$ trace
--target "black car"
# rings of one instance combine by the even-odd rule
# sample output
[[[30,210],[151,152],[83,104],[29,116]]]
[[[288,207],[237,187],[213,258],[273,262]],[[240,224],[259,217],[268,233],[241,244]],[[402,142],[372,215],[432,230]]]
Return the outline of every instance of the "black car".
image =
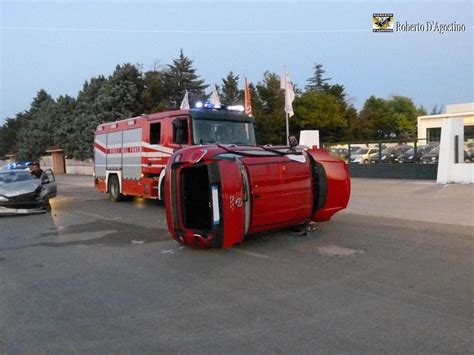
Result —
[[[399,159],[399,157],[407,151],[411,149],[411,147],[405,146],[400,146],[396,147],[389,147],[382,150],[381,155],[381,163],[398,163]],[[376,155],[371,158],[371,162],[374,163],[378,163],[379,161],[379,157],[380,156]]]
[[[422,155],[421,159],[420,157],[420,162],[424,164],[436,164],[438,163],[439,155],[439,146],[436,147],[432,149],[428,152]]]
[[[414,148],[411,148],[399,156],[398,161],[400,163],[412,163],[415,161],[414,152]],[[426,145],[422,146],[418,146],[417,148],[416,155],[416,162],[420,162],[420,160],[423,155],[423,154],[427,153],[435,147],[431,145]]]
[[[40,178],[35,178],[29,171],[21,170],[12,170],[0,171],[0,214],[7,213],[27,213],[31,210],[44,208],[48,205],[49,199],[55,197],[57,193],[57,186],[53,172],[49,169],[45,170]]]

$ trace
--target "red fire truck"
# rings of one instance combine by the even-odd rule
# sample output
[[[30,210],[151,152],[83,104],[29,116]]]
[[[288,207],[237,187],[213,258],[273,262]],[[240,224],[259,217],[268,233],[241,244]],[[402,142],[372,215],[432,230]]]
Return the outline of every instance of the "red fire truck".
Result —
[[[228,247],[243,241],[245,236],[260,232],[308,223],[312,221],[327,221],[337,212],[347,207],[350,194],[350,179],[347,165],[342,161],[333,157],[324,149],[297,149],[297,147],[247,147],[218,144],[187,148],[176,152],[169,160],[166,173],[166,203],[168,227],[173,237],[181,243],[196,247]]]
[[[108,192],[112,201],[119,201],[128,196],[139,196],[145,198],[163,200],[164,196],[165,167],[174,151],[187,146],[213,143],[247,145],[255,146],[254,119],[242,112],[240,107],[215,108],[207,105],[195,109],[171,111],[144,115],[123,120],[99,125],[95,132],[94,166],[95,172],[95,187],[102,192]]]

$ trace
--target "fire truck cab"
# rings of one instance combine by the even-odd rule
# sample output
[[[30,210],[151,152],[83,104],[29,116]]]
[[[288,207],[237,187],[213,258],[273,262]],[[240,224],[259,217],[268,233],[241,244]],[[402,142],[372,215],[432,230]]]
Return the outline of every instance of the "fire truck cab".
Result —
[[[224,108],[203,107],[198,109],[180,110],[144,115],[114,122],[100,124],[95,131],[94,148],[94,162],[95,186],[101,192],[107,192],[113,201],[119,201],[128,196],[137,196],[149,199],[157,199],[164,200],[164,189],[165,169],[170,157],[176,150],[193,145],[199,145],[216,143],[249,146],[255,146],[254,119],[240,111]]]

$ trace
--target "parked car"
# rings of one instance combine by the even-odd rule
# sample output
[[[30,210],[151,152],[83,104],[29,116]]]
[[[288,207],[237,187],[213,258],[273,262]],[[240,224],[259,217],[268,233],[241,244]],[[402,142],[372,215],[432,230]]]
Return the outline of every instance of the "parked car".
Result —
[[[436,147],[428,151],[427,153],[423,154],[421,158],[420,157],[420,162],[424,164],[436,164],[438,163],[439,155],[439,146],[436,146]]]
[[[371,159],[377,155],[378,155],[379,148],[360,148],[360,149],[353,153],[354,154],[351,153],[350,163],[367,164],[371,162]]]
[[[414,155],[415,151],[414,148],[411,148],[405,152],[398,157],[398,162],[401,163],[414,163],[415,159]],[[431,145],[425,145],[423,146],[418,146],[416,152],[416,162],[420,162],[420,160],[423,154],[427,153],[435,147]]]
[[[408,150],[411,148],[408,146],[397,146],[395,147],[390,147],[383,149],[380,155],[381,155],[381,162],[384,163],[398,163],[398,160],[400,156]],[[378,163],[379,161],[379,155],[377,154],[371,158],[371,162],[374,163]]]
[[[0,171],[0,214],[9,213],[27,213],[31,210],[47,207],[49,199],[55,197],[57,193],[57,186],[53,172],[49,169],[45,170],[40,178],[35,178],[29,171],[21,170],[6,170]]]
[[[338,158],[347,162],[348,156],[348,149],[346,148],[329,148],[329,150],[330,154]]]
[[[465,151],[467,155],[469,158],[470,162],[473,162],[474,160],[474,148],[470,148],[466,151]]]
[[[465,150],[464,151],[464,161],[465,163],[469,163],[473,161],[474,148],[473,148],[469,150],[471,151]]]

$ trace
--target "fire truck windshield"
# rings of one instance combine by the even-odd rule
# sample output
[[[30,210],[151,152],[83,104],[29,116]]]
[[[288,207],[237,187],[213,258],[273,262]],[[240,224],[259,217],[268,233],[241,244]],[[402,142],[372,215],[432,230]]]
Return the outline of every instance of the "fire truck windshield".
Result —
[[[193,119],[192,123],[193,139],[194,144],[210,144],[217,143],[226,144],[249,145],[253,146],[256,145],[254,130],[254,126],[252,122],[245,122],[222,120]]]

